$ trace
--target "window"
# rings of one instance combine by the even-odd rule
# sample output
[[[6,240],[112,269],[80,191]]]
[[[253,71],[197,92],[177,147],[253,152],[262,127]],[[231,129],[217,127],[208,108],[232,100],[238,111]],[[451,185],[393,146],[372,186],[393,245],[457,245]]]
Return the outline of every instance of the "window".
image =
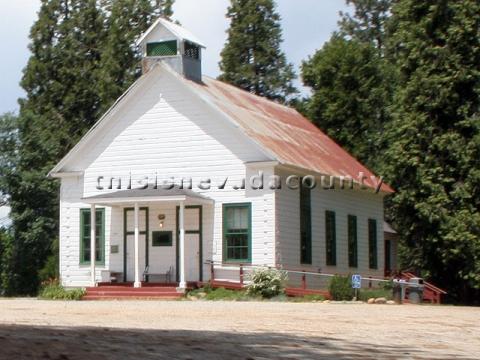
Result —
[[[191,43],[187,42],[185,42],[184,45],[184,55],[187,57],[197,60],[199,60],[200,54],[200,50],[199,46],[197,46]]]
[[[335,216],[335,212],[331,211],[326,211],[325,214],[326,236],[326,264],[329,266],[336,266],[336,231]]]
[[[90,263],[90,250],[91,252],[90,244],[90,231],[91,227],[90,216],[91,212],[90,209],[80,209],[80,264],[85,265]],[[96,263],[103,265],[105,262],[105,209],[96,209],[96,252],[95,254],[96,258]]]
[[[358,267],[358,258],[357,229],[357,217],[353,215],[348,215],[348,255],[349,267]]]
[[[311,189],[305,186],[300,186],[300,232],[301,264],[312,264],[312,250],[311,227]]]
[[[177,43],[176,39],[171,41],[158,42],[152,43],[148,43],[147,46],[147,56],[173,56],[177,55]]]
[[[153,231],[152,234],[152,246],[155,247],[172,246],[172,232],[170,231]]]
[[[369,265],[370,269],[377,269],[378,267],[377,256],[377,221],[374,219],[369,219],[368,222],[368,231],[369,253]]]
[[[251,203],[246,203],[244,204],[224,204],[223,209],[223,224],[224,240],[223,255],[224,261],[239,262],[251,262]]]

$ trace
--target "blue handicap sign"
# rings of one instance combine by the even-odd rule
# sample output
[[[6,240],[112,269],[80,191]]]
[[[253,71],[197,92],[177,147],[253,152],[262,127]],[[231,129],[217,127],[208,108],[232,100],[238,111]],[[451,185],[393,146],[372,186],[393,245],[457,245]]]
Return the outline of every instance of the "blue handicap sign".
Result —
[[[357,274],[353,274],[355,275],[352,275],[352,288],[355,289],[360,289],[361,287],[361,283],[362,279],[361,275]]]

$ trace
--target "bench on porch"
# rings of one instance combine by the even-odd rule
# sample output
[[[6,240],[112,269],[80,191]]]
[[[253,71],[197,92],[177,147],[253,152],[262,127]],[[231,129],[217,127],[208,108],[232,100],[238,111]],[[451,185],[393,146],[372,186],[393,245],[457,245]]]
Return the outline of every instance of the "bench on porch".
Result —
[[[122,272],[118,272],[107,270],[102,270],[101,273],[101,282],[104,283],[119,283],[123,282],[123,274]]]
[[[154,276],[155,277],[159,277],[163,278],[165,283],[171,283],[172,278],[173,274],[173,269],[172,265],[167,271],[163,273],[155,272],[150,272],[149,266],[146,266],[145,270],[143,274],[143,281],[147,283],[147,279],[150,280],[150,277]]]

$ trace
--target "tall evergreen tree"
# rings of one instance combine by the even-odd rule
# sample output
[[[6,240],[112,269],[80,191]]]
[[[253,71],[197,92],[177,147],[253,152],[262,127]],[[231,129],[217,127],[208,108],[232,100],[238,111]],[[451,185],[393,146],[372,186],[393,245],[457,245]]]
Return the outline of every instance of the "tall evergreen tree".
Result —
[[[285,55],[280,48],[282,41],[282,32],[280,24],[280,17],[275,8],[274,0],[232,0],[226,15],[231,21],[228,33],[228,39],[221,54],[220,68],[222,73],[218,78],[248,91],[283,103],[291,95],[295,93],[292,81],[295,76],[292,65],[288,63]]]
[[[394,0],[346,0],[346,4],[352,6],[354,10],[352,15],[348,13],[340,13],[342,18],[339,23],[340,27],[340,35],[348,37],[363,42],[372,43],[381,53],[385,47],[388,25],[390,17],[391,7]]]
[[[173,0],[154,1],[150,0],[116,0],[114,1],[109,1],[108,9],[110,13],[107,22],[108,30],[108,34],[105,45],[103,49],[100,67],[100,74],[102,81],[97,84],[97,89],[101,99],[102,112],[106,111],[115,99],[119,97],[134,80],[139,76],[141,71],[140,60],[140,55],[135,46],[135,41],[152,23],[159,16],[170,19],[172,11]]]
[[[52,167],[96,120],[99,108],[99,99],[91,85],[98,80],[96,69],[100,56],[101,42],[104,36],[104,20],[94,0],[55,0],[43,1],[38,20],[32,28],[30,48],[32,55],[26,68],[21,84],[27,93],[27,98],[19,102],[21,106],[18,127],[19,142],[18,161],[15,167],[15,175],[18,182],[10,187],[9,191],[14,233],[13,268],[16,272],[7,288],[9,293],[34,293],[38,284],[37,271],[42,268],[50,251],[51,244],[58,232],[58,185],[45,177]]]
[[[15,177],[16,151],[18,144],[17,117],[14,114],[8,113],[0,116],[0,207],[9,203],[8,192],[12,184],[15,184],[17,180]],[[5,290],[9,283],[5,280],[10,278],[13,274],[12,259],[13,239],[11,230],[4,227],[7,223],[5,219],[0,218],[0,296],[7,294]]]
[[[18,149],[15,153],[15,163],[6,181],[2,181],[1,190],[8,194],[12,212],[14,238],[7,268],[8,276],[4,277],[4,284],[7,294],[35,293],[38,285],[40,269],[45,265],[48,255],[54,252],[58,228],[58,183],[46,178],[48,172],[95,122],[103,112],[137,76],[134,48],[129,42],[141,34],[157,15],[171,16],[173,0],[42,0],[39,16],[31,31],[31,55],[21,83],[27,94],[25,99],[20,100],[20,115],[17,123]],[[55,262],[50,259],[43,275],[50,273]],[[115,48],[115,40],[119,40],[121,47]],[[109,92],[105,91],[110,84],[114,89]],[[112,61],[104,61],[108,55]]]
[[[303,113],[347,150],[373,170],[380,171],[381,150],[386,146],[381,135],[384,127],[390,121],[387,109],[391,99],[394,74],[384,54],[385,50],[386,30],[388,26],[391,0],[346,0],[347,4],[353,5],[353,15],[342,14],[339,31],[333,35],[328,42],[302,65],[302,77],[304,84],[312,89],[312,96],[302,103]]]
[[[394,5],[393,12],[395,26],[390,44],[400,76],[393,108],[393,121],[387,134],[391,146],[386,154],[388,165],[385,172],[397,192],[393,200],[394,219],[400,233],[405,237],[409,250],[408,264],[447,289],[461,301],[479,301],[480,297],[480,70],[480,4],[477,0],[453,1],[428,0],[424,1],[403,0]]]
[[[386,114],[385,105],[388,101],[382,62],[375,48],[370,43],[362,43],[356,40],[346,40],[340,36],[335,36],[311,57],[302,64],[302,76],[304,84],[312,89],[312,96],[306,101],[304,112],[315,124],[362,162],[373,169],[377,168],[381,133],[386,121]]]

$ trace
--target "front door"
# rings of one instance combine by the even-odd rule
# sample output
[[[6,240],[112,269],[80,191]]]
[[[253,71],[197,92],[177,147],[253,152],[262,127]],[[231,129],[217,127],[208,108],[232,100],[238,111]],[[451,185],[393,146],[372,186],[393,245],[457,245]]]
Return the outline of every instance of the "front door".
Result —
[[[186,271],[185,276],[187,282],[191,282],[200,281],[200,249],[199,245],[200,235],[192,233],[185,233],[185,251]]]
[[[135,229],[134,210],[133,208],[126,208],[124,214],[124,281],[135,281],[135,244],[134,233]],[[148,250],[147,246],[148,240],[148,208],[141,208],[139,212],[139,264],[141,281],[143,281],[143,273],[148,263]]]
[[[185,231],[185,277],[187,282],[195,282],[203,280],[202,267],[202,206],[186,206],[184,215]],[[177,281],[179,281],[179,227],[178,229],[179,221],[179,207],[177,207],[177,247],[176,245],[177,253]]]

